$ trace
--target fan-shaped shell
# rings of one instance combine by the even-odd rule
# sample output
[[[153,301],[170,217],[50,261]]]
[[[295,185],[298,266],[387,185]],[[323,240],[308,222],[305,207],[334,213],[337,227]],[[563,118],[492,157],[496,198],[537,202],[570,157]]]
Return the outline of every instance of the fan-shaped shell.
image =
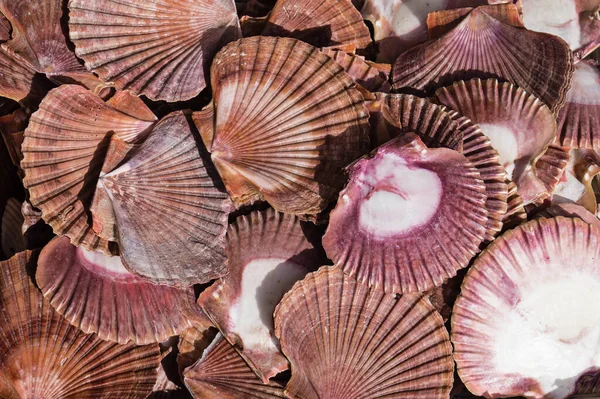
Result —
[[[372,43],[369,31],[357,9],[347,0],[278,0],[267,18],[267,23],[262,35],[267,36],[277,36],[292,37],[303,41],[317,47],[322,47],[348,45],[355,45],[358,50],[364,50]]]
[[[442,318],[433,308],[430,303],[417,294],[407,294],[398,298],[360,284],[344,275],[338,268],[322,267],[318,272],[310,274],[285,295],[275,312],[276,334],[282,344],[282,349],[292,364],[292,377],[286,387],[286,396],[303,399],[322,398],[352,399],[357,398],[448,398],[453,379],[452,349]]]
[[[333,59],[359,84],[367,90],[373,92],[389,92],[392,86],[388,83],[391,66],[388,64],[376,64],[367,60],[363,57],[355,54],[352,54],[342,50],[329,48],[320,50]]]
[[[509,81],[541,100],[555,113],[561,108],[565,101],[573,69],[573,56],[566,43],[555,36],[529,31],[504,24],[488,15],[482,8],[476,8],[464,17],[455,28],[440,38],[413,48],[399,56],[392,69],[392,82],[395,89],[410,88],[418,91],[430,93],[437,88],[450,84],[454,81],[475,78],[495,78]]]
[[[575,65],[571,87],[568,92],[565,105],[561,110],[558,117],[557,140],[560,145],[567,147],[600,149],[600,69],[595,62],[584,60]]]
[[[145,95],[154,100],[177,101],[186,100],[196,96],[206,85],[205,75],[208,71],[212,57],[222,45],[241,36],[234,2],[230,0],[77,0],[69,0],[69,30],[77,55],[84,60],[86,66],[103,80],[114,84],[119,89],[129,91],[137,95]]]
[[[551,144],[542,155],[535,164],[536,174],[540,181],[544,184],[547,193],[552,194],[563,176],[569,162],[570,156],[568,148],[564,148]],[[542,203],[539,199],[536,204],[536,205]]]
[[[97,249],[108,252],[108,241],[100,238],[93,232],[88,220],[89,216],[88,211],[91,203],[109,139],[113,134],[130,143],[135,142],[143,138],[154,123],[155,118],[140,119],[120,111],[105,103],[98,97],[82,87],[73,85],[63,85],[53,90],[44,98],[38,110],[31,117],[22,147],[24,158],[20,165],[25,172],[24,186],[29,190],[32,205],[41,209],[44,220],[51,225],[55,233],[68,236],[74,245],[82,245],[90,250]]]
[[[508,193],[507,200],[507,211],[503,219],[503,228],[505,229],[514,227],[527,220],[527,214],[525,210],[525,206],[523,200],[518,193],[517,189],[517,185],[511,180],[507,180]]]
[[[262,383],[240,356],[221,334],[217,334],[210,346],[204,351],[202,358],[184,371],[184,383],[197,399],[244,399],[248,398],[269,399],[284,398],[282,386],[275,382]]]
[[[30,105],[37,104],[44,95],[48,84],[42,83],[40,79],[36,77],[36,72],[32,66],[4,45],[0,45],[0,69],[5,72],[0,75],[0,95],[4,97]]]
[[[323,245],[330,259],[350,276],[390,293],[403,293],[427,290],[442,284],[444,280],[455,275],[457,270],[464,268],[478,251],[478,247],[484,238],[487,218],[485,186],[478,172],[462,154],[445,148],[429,149],[413,134],[407,134],[380,147],[367,157],[353,164],[349,169],[349,183],[340,194],[337,205],[330,215],[330,223],[323,239]]]
[[[156,370],[159,360],[158,345],[143,346],[123,345],[103,341],[94,335],[86,335],[63,319],[44,299],[30,279],[29,273],[35,266],[35,257],[28,251],[19,253],[8,261],[0,263],[0,397],[10,399],[30,398],[73,399],[145,398],[151,391],[156,378]]]
[[[212,66],[211,77],[214,92],[215,118],[214,138],[207,147],[231,197],[237,207],[263,198],[279,211],[297,214],[317,214],[334,198],[344,181],[342,168],[368,151],[368,114],[361,95],[352,80],[337,63],[315,48],[297,40],[288,38],[252,37],[231,43],[218,53]]]
[[[227,217],[231,204],[207,158],[206,150],[197,146],[197,140],[190,128],[190,124],[183,112],[179,111],[166,116],[158,123],[141,146],[124,164],[101,178],[102,183],[111,199],[117,223],[122,261],[127,269],[155,283],[186,287],[196,283],[205,283],[226,273],[224,249]]]
[[[501,236],[484,251],[468,272],[462,286],[462,293],[455,303],[452,320],[452,337],[459,376],[472,393],[490,398],[521,395],[531,398],[565,398],[572,390],[578,376],[591,368],[600,366],[597,354],[600,334],[600,319],[598,309],[600,286],[600,268],[597,261],[600,254],[600,230],[576,218],[537,219],[521,225]]]
[[[201,358],[204,351],[214,339],[218,331],[214,328],[210,322],[204,323],[198,323],[196,322],[189,328],[183,331],[179,336],[179,340],[177,346],[178,350],[177,357],[177,363],[180,374],[183,375],[183,371]]]
[[[86,333],[97,333],[99,338],[123,344],[129,341],[139,345],[161,342],[171,336],[179,334],[191,325],[188,314],[198,310],[192,290],[178,290],[172,287],[155,285],[131,274],[123,266],[118,256],[110,257],[73,246],[66,237],[57,237],[44,247],[39,257],[36,281],[43,294],[53,307],[72,324]]]
[[[0,219],[0,239],[1,249],[4,256],[7,259],[19,252],[26,250],[27,245],[27,241],[21,230],[24,220],[24,219],[21,213],[21,204],[16,198],[9,198],[6,203]]]
[[[508,177],[516,183],[520,194],[526,204],[538,201],[550,195],[545,184],[536,169],[536,163],[555,137],[556,125],[555,119],[549,108],[536,98],[510,83],[501,83],[494,79],[471,79],[473,80],[456,82],[452,86],[436,90],[436,100],[470,119],[478,125],[499,153],[502,164],[508,173]]]
[[[264,382],[289,367],[287,361],[280,352],[277,340],[273,338],[273,326],[272,315],[276,305],[295,282],[303,278],[307,273],[316,269],[327,261],[322,251],[314,247],[313,242],[318,242],[320,236],[312,224],[302,223],[297,217],[270,209],[262,212],[255,211],[249,215],[238,218],[235,224],[230,225],[227,238],[227,253],[229,274],[213,284],[200,295],[198,302],[204,311]]]

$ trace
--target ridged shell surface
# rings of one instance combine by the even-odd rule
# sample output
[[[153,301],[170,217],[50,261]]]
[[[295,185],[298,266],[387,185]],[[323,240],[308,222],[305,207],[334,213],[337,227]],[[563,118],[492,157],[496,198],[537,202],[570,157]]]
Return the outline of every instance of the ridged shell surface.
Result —
[[[252,37],[231,43],[218,53],[210,71],[216,109],[214,139],[207,147],[231,197],[237,207],[263,198],[279,211],[296,214],[317,214],[334,198],[344,181],[342,168],[368,151],[368,113],[364,105],[362,96],[351,79],[337,63],[317,49],[300,41],[288,38]]]
[[[365,59],[364,57],[337,49],[326,48],[321,51],[330,57],[343,67],[346,72],[359,84],[367,90],[373,92],[388,92],[392,89],[389,83],[389,74],[391,67],[389,64],[376,64]]]
[[[30,97],[38,100],[43,97],[44,93],[43,87],[37,87],[34,83],[36,72],[33,67],[29,63],[18,56],[11,50],[2,45],[0,48],[0,67],[4,72],[0,77],[0,96],[8,98],[17,101],[22,101]]]
[[[241,36],[234,0],[69,0],[69,30],[77,55],[84,60],[87,68],[96,73],[103,80],[114,84],[119,89],[129,91],[137,95],[145,95],[154,100],[177,101],[187,100],[197,95],[207,86],[206,77],[212,58],[220,46]]]
[[[328,399],[383,398],[416,399],[448,398],[453,380],[452,348],[441,317],[427,300],[416,294],[408,294],[397,298],[361,284],[344,275],[338,268],[322,267],[318,272],[312,273],[296,285],[284,296],[275,313],[276,334],[281,341],[283,350],[292,364],[292,377],[286,387],[286,396],[301,399]]]
[[[0,219],[0,242],[3,255],[8,259],[17,253],[25,250],[28,243],[21,230],[24,220],[23,216],[21,213],[21,204],[16,198],[9,198],[6,203],[4,210]]]

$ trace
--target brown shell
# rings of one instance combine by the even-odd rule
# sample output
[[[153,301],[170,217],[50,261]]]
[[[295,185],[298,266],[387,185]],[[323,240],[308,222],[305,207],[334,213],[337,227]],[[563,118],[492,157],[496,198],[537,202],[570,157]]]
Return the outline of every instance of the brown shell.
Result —
[[[349,183],[340,194],[337,205],[330,215],[329,226],[323,238],[323,246],[329,258],[346,273],[358,280],[383,290],[388,293],[402,293],[424,291],[442,284],[444,280],[455,275],[457,270],[464,268],[475,255],[484,238],[487,219],[485,185],[478,172],[462,154],[443,148],[430,150],[413,134],[407,134],[389,142],[349,167]],[[372,181],[378,164],[387,156],[403,159],[409,170],[423,170],[433,174],[439,179],[441,189],[439,203],[430,216],[422,225],[408,225],[404,229],[377,235],[362,225],[362,204],[377,191],[405,193],[404,187],[397,187],[393,176],[386,180]],[[390,214],[403,211],[389,208]]]
[[[441,317],[427,300],[416,294],[407,294],[398,298],[360,284],[344,275],[338,268],[322,267],[319,271],[308,275],[285,295],[275,312],[275,322],[276,334],[282,344],[282,348],[292,365],[292,377],[285,389],[287,396],[302,399],[325,398],[337,399],[378,398],[388,397],[412,399],[431,398],[448,398],[453,379],[452,348]]]
[[[31,117],[22,147],[24,158],[20,165],[25,172],[24,186],[29,190],[32,205],[41,209],[44,220],[51,225],[55,233],[68,236],[74,245],[82,245],[90,250],[98,249],[108,253],[108,241],[100,238],[92,230],[88,220],[90,206],[108,142],[112,133],[129,142],[136,142],[145,136],[154,123],[155,118],[143,120],[127,114],[106,104],[98,97],[80,86],[64,85],[53,90],[44,98],[38,110]]]
[[[335,196],[345,180],[341,169],[368,151],[368,113],[364,105],[362,96],[351,79],[338,64],[317,49],[295,39],[266,37],[252,37],[229,44],[217,54],[212,66],[211,77],[214,94],[215,116],[214,138],[207,147],[231,197],[237,207],[264,199],[279,211],[296,214],[316,214],[323,210]]]
[[[272,315],[276,305],[295,282],[303,278],[307,273],[315,270],[327,261],[326,255],[312,243],[319,241],[320,235],[313,224],[300,222],[298,218],[292,215],[279,213],[271,209],[261,212],[255,211],[246,216],[241,216],[229,228],[227,238],[227,253],[229,273],[200,294],[198,301],[204,311],[255,372],[265,383],[272,377],[288,368],[287,361],[280,352],[278,342],[272,338],[273,332]],[[253,316],[256,320],[248,320]]]
[[[565,147],[586,148],[600,150],[600,69],[595,62],[584,60],[575,65],[571,87],[568,92],[565,105],[560,111],[558,116],[557,137],[558,144]]]
[[[151,391],[157,376],[156,371],[159,360],[158,345],[136,346],[131,344],[121,345],[100,340],[96,335],[86,335],[63,319],[44,299],[32,282],[29,275],[35,266],[35,256],[27,250],[16,255],[8,261],[0,263],[0,359],[0,397],[8,399],[34,398],[89,399],[129,398],[144,399]]]
[[[55,237],[41,252],[36,273],[36,281],[43,294],[53,307],[72,324],[86,333],[97,333],[99,338],[123,344],[129,341],[142,345],[160,342],[183,331],[191,325],[188,314],[198,310],[192,288],[184,291],[170,287],[155,285],[139,278],[126,271],[117,259],[118,265],[111,267],[111,261],[104,254],[92,253],[72,245],[66,237]]]
[[[467,81],[459,81],[448,87],[437,90],[435,94],[436,100],[470,119],[481,127],[482,132],[488,136],[497,149],[505,146],[507,142],[501,134],[510,134],[515,147],[500,153],[502,164],[510,173],[509,177],[516,182],[520,194],[526,204],[538,202],[549,196],[552,191],[548,191],[547,176],[541,176],[537,169],[537,162],[555,137],[556,127],[555,119],[549,108],[536,98],[523,90],[507,82],[501,83],[494,79],[474,79]]]
[[[529,31],[504,24],[491,17],[481,8],[477,8],[472,11],[452,30],[440,38],[413,48],[399,56],[392,69],[392,82],[395,89],[408,88],[430,94],[437,88],[448,85],[454,81],[475,78],[495,78],[509,81],[522,88],[541,100],[556,114],[565,101],[573,69],[573,56],[567,45],[563,40],[551,35]]]
[[[226,274],[224,247],[228,216],[231,204],[214,170],[207,159],[208,155],[203,148],[199,148],[187,117],[180,110],[163,118],[154,128],[148,137],[135,153],[124,164],[100,178],[111,199],[117,223],[122,261],[128,270],[154,283],[186,287],[196,283],[204,283]]]
[[[44,95],[48,86],[43,80],[36,76],[36,72],[33,66],[19,56],[15,54],[13,50],[2,44],[0,47],[0,67],[3,72],[0,76],[0,96],[4,97],[30,105],[34,105],[38,103]]]
[[[21,231],[24,220],[23,216],[21,213],[21,203],[15,198],[9,198],[6,203],[3,210],[0,214],[0,248],[5,258],[9,258],[19,252],[26,250],[27,244],[27,240]]]
[[[516,184],[508,179],[507,182],[508,191],[507,202],[507,211],[503,218],[503,229],[507,229],[512,228],[518,225],[527,220],[527,214],[525,210],[525,206],[523,200],[518,193]]]
[[[355,45],[358,50],[364,50],[372,43],[369,31],[357,9],[347,0],[278,0],[268,17],[266,25],[262,35],[267,36],[293,37],[317,47],[341,46],[346,45]]]
[[[28,125],[31,112],[28,108],[20,108],[10,114],[6,115],[0,117],[0,133],[8,151],[11,160],[14,166],[20,169],[20,163],[23,158],[21,147],[24,137],[24,131]],[[23,171],[19,170],[20,174]]]
[[[153,100],[178,101],[186,100],[196,96],[206,87],[206,77],[212,57],[222,45],[241,36],[239,24],[233,0],[152,0],[150,4],[145,0],[69,0],[69,30],[77,55],[85,61],[86,66],[103,80],[113,84],[119,89],[129,91],[137,95],[145,95]]]
[[[204,352],[201,359],[184,371],[184,382],[196,399],[245,399],[249,398],[268,399],[285,398],[282,386],[275,382],[262,383],[240,356],[221,334],[218,334],[212,343]]]
[[[356,82],[367,90],[373,92],[390,92],[391,86],[388,80],[391,66],[387,64],[378,64],[365,60],[364,57],[341,50],[329,48],[324,48],[321,51],[336,61]]]
[[[6,16],[0,13],[0,41],[4,42],[4,41],[10,40],[12,27]]]
[[[198,323],[196,322],[189,328],[183,331],[179,336],[179,340],[177,346],[178,350],[177,357],[177,363],[180,374],[183,375],[183,371],[201,358],[204,351],[214,339],[218,331],[209,322],[205,323]]]

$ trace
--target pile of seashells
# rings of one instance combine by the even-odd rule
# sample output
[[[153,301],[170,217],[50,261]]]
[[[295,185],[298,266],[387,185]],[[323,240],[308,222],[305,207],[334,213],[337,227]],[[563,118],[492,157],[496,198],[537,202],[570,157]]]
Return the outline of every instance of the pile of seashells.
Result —
[[[600,398],[600,54],[600,0],[246,0],[0,0],[0,236],[0,399],[124,398],[297,399]]]

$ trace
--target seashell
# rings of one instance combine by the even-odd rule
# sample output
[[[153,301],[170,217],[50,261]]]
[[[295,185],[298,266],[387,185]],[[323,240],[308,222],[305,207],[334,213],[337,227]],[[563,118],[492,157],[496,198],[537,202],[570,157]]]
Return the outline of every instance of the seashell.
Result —
[[[564,148],[551,144],[538,160],[535,165],[536,170],[536,174],[540,181],[544,184],[547,193],[553,193],[560,181],[564,173],[569,162],[570,156],[568,150]],[[534,204],[541,204],[540,199]]]
[[[117,223],[122,262],[129,271],[154,283],[186,287],[196,283],[204,283],[226,274],[224,248],[228,214],[231,204],[203,148],[198,149],[196,139],[183,112],[179,111],[167,116],[160,121],[137,151],[123,164],[113,171],[102,176],[100,180],[112,202]],[[163,239],[166,231],[170,235],[168,240]]]
[[[207,85],[206,78],[212,57],[223,44],[242,36],[233,0],[196,0],[190,1],[168,0],[69,0],[69,25],[70,37],[74,44],[76,54],[85,61],[86,67],[97,74],[104,81],[113,84],[120,90],[126,90],[136,95],[144,95],[154,100],[177,101],[188,100],[198,95]]]
[[[416,294],[403,295],[398,298],[360,284],[344,275],[338,268],[322,267],[319,271],[309,274],[285,295],[275,312],[276,335],[280,339],[283,351],[292,364],[292,377],[285,389],[286,396],[305,399],[326,398],[448,398],[453,380],[452,348],[441,317],[427,300]]]
[[[600,229],[575,218],[537,219],[521,225],[495,240],[478,258],[468,272],[453,310],[452,327],[452,339],[459,376],[472,393],[490,398],[518,395],[530,398],[564,398],[572,391],[578,377],[591,368],[600,366],[597,354],[600,334],[600,315],[597,305],[600,299],[600,269],[597,260],[600,255]],[[560,358],[560,362],[548,361]]]
[[[556,125],[554,117],[549,108],[536,98],[510,83],[501,83],[494,79],[471,79],[473,80],[456,82],[452,86],[437,90],[435,94],[436,100],[470,119],[478,125],[500,155],[500,159],[511,180],[516,182],[520,195],[527,204],[542,200],[550,194],[536,169],[537,161],[555,137]]]
[[[38,209],[32,206],[29,201],[25,200],[22,204],[21,208],[21,212],[23,219],[23,223],[21,228],[21,232],[24,236],[29,229],[38,223],[42,218],[42,212]]]
[[[466,267],[485,237],[487,216],[485,186],[477,170],[463,155],[448,149],[428,149],[416,135],[408,133],[380,147],[367,157],[361,159],[348,168],[349,183],[340,194],[337,205],[330,215],[330,222],[323,239],[323,246],[329,258],[348,275],[388,293],[404,293],[427,290],[442,284],[444,280],[455,275],[456,271]]]
[[[400,55],[393,66],[391,80],[395,89],[409,88],[420,92],[431,93],[437,88],[448,85],[455,81],[476,78],[495,78],[509,81],[542,101],[555,114],[564,104],[573,69],[573,56],[566,43],[557,37],[542,33],[529,31],[504,24],[488,15],[483,8],[476,8],[463,18],[451,31],[437,39],[413,48]]]
[[[600,149],[600,70],[597,64],[591,61],[584,60],[575,65],[571,87],[568,92],[565,105],[560,111],[558,116],[557,137],[558,144],[565,147]]]
[[[249,215],[238,218],[228,231],[227,242],[227,252],[229,274],[219,280],[201,294],[198,301],[205,313],[221,331],[227,340],[233,345],[248,364],[265,384],[272,377],[288,368],[287,361],[280,352],[278,342],[273,336],[273,326],[272,315],[276,305],[295,282],[302,279],[308,272],[316,270],[319,266],[327,262],[327,258],[319,248],[315,248],[313,242],[318,242],[320,235],[312,224],[303,223],[295,216],[276,212],[272,208],[262,212],[253,212]]]
[[[63,13],[64,0],[29,0],[25,2],[16,2],[12,0],[0,0],[0,11],[12,24],[12,39],[2,45],[18,55],[14,62],[20,63],[23,59],[36,71],[60,83],[79,83],[94,91],[100,91],[105,85],[95,76],[84,68],[71,50],[63,31],[63,20],[67,18]]]
[[[264,199],[281,212],[297,214],[316,214],[324,209],[344,183],[342,168],[368,151],[368,114],[361,95],[352,80],[339,65],[315,48],[292,38],[250,37],[230,44],[220,51],[213,62],[211,77],[214,94],[215,116],[214,140],[206,145],[236,207]]]
[[[545,209],[537,214],[536,216],[550,218],[554,217],[561,216],[569,218],[577,218],[582,220],[586,223],[593,225],[597,228],[600,228],[600,220],[594,215],[596,214],[591,213],[583,207],[579,205],[572,203],[561,203],[559,204],[554,204],[550,207]]]
[[[4,41],[10,40],[12,27],[6,16],[0,13],[0,41],[4,42]]]
[[[21,147],[24,137],[24,131],[28,124],[31,112],[25,108],[20,108],[9,114],[0,117],[0,133],[8,151],[11,160],[14,166],[18,168],[20,167],[20,163],[23,158]]]
[[[53,90],[44,98],[38,110],[31,117],[22,147],[24,158],[20,165],[25,172],[24,186],[29,190],[32,205],[41,209],[44,220],[51,225],[56,234],[68,236],[74,245],[81,245],[90,250],[97,249],[109,253],[108,241],[97,236],[93,231],[88,220],[90,206],[109,139],[113,134],[130,143],[139,142],[155,123],[155,118],[139,119],[112,107],[93,94],[82,87],[73,85],[63,85]]]
[[[347,73],[360,85],[367,90],[373,92],[388,92],[392,89],[388,81],[391,66],[384,64],[378,64],[368,61],[363,57],[358,55],[349,53],[341,50],[329,48],[325,48],[320,50],[342,66]]]
[[[292,37],[310,44],[316,47],[323,47],[351,45],[355,45],[359,52],[364,51],[371,43],[370,33],[357,9],[347,0],[278,0],[269,15],[262,36]]]
[[[37,77],[35,69],[31,64],[14,53],[13,49],[7,48],[4,44],[0,46],[0,68],[3,72],[0,76],[0,96],[5,97],[20,102],[29,106],[37,104],[43,97],[49,85],[45,82]]]
[[[361,13],[364,18],[372,23],[374,30],[374,39],[378,46],[378,54],[377,58],[379,62],[393,63],[401,53],[428,39],[427,28],[427,18],[429,13],[439,10],[482,5],[487,4],[487,0],[446,0],[431,2],[425,2],[418,0],[366,0],[361,9]]]
[[[9,198],[6,203],[0,219],[0,241],[2,252],[7,260],[17,253],[27,249],[27,240],[21,231],[21,227],[24,220],[21,214],[21,203],[15,198]]]
[[[180,375],[183,375],[183,371],[201,358],[204,351],[214,339],[217,334],[217,330],[212,325],[209,320],[207,323],[195,323],[190,327],[185,330],[179,335],[177,359],[177,363]]]
[[[504,230],[515,227],[523,222],[527,220],[528,216],[525,210],[525,206],[523,200],[518,193],[517,189],[517,185],[511,180],[507,180],[508,193],[507,200],[507,211],[503,218],[503,226]]]
[[[156,379],[156,370],[159,360],[158,345],[138,346],[131,344],[120,345],[100,340],[96,335],[86,335],[63,319],[44,299],[27,274],[35,267],[35,255],[28,251],[18,254],[9,260],[0,263],[0,317],[2,321],[0,328],[0,397],[9,399],[30,398],[75,398],[90,399],[104,398],[143,399],[149,394]]]
[[[575,385],[574,394],[569,399],[588,398],[592,398],[596,396],[600,395],[600,374],[597,370],[593,370],[583,374],[577,381]]]
[[[197,399],[240,399],[253,398],[266,399],[285,398],[282,386],[275,382],[262,383],[231,345],[219,333],[197,362],[184,371],[184,383]]]
[[[66,237],[55,237],[40,253],[36,275],[36,281],[46,299],[65,319],[85,333],[97,333],[99,338],[123,344],[129,341],[142,345],[161,342],[171,336],[179,334],[192,325],[187,314],[197,311],[193,289],[179,290],[171,287],[155,285],[143,280],[127,271],[122,264],[118,256],[112,257],[73,246]]]
[[[592,185],[592,181],[600,172],[600,156],[596,151],[587,149],[574,149],[569,152],[570,160],[553,194],[552,200],[552,204],[559,204],[572,202],[582,205],[591,213],[596,214],[597,210],[597,201]]]
[[[532,31],[543,32],[558,36],[567,42],[574,53],[576,62],[585,57],[600,45],[600,3],[596,0],[525,0],[521,0],[525,26]]]

